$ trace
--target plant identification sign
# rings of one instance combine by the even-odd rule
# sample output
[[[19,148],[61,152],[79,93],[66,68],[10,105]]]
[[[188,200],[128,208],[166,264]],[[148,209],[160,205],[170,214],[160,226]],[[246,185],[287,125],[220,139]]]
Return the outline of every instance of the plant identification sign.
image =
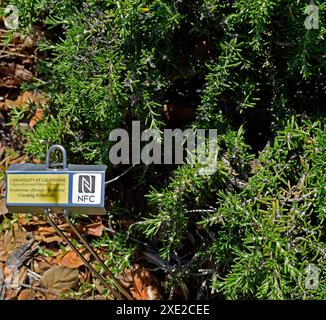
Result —
[[[6,205],[9,211],[18,213],[35,212],[42,212],[46,209],[51,208],[66,208],[72,213],[97,214],[105,214],[104,203],[105,179],[105,174],[106,166],[100,165],[70,165],[63,169],[49,169],[46,165],[24,164],[16,164],[9,167],[6,174],[6,183],[7,187],[6,196]]]

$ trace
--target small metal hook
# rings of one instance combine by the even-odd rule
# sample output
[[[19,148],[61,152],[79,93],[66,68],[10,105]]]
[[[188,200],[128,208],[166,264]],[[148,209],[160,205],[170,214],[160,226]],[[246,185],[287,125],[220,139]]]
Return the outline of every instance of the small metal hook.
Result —
[[[49,148],[49,149],[46,156],[46,169],[52,169],[50,168],[51,164],[50,162],[51,160],[51,154],[56,150],[57,150],[61,151],[63,159],[63,163],[58,164],[54,164],[57,166],[58,165],[62,165],[63,167],[63,169],[68,169],[67,155],[66,151],[64,147],[60,145],[54,145]]]

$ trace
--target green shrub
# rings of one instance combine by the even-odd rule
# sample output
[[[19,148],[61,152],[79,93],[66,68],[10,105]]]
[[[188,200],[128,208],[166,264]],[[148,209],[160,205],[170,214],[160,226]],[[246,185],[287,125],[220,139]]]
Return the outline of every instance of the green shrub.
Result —
[[[325,170],[325,133],[322,129],[320,122],[312,123],[307,122],[300,126],[294,122],[294,117],[283,131],[278,133],[272,146],[267,147],[265,151],[261,153],[256,164],[255,174],[250,178],[242,193],[232,194],[222,191],[219,195],[220,205],[215,214],[207,216],[202,222],[206,227],[216,224],[220,227],[216,237],[209,251],[213,260],[217,261],[220,270],[226,267],[225,261],[233,261],[228,267],[227,272],[223,272],[219,280],[213,281],[213,287],[217,290],[223,292],[227,298],[294,299],[325,297],[325,286],[320,286],[318,291],[312,292],[306,289],[304,283],[305,269],[309,263],[315,264],[321,271],[325,270],[326,257],[325,252],[325,195],[326,187],[324,174]],[[224,236],[226,233],[237,234],[241,235],[241,240],[236,242],[231,238],[228,242]],[[325,274],[322,274],[321,285],[325,280]]]

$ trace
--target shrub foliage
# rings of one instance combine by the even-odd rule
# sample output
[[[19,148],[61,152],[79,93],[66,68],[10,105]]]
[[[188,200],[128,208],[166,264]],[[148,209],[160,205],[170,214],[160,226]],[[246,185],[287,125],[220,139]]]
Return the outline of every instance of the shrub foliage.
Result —
[[[326,101],[325,58],[326,46],[325,1],[314,1],[319,10],[319,29],[306,29],[305,22],[309,1],[284,0],[196,0],[192,1],[178,0],[87,0],[11,0],[19,7],[24,28],[28,31],[36,26],[44,28],[46,37],[39,48],[47,53],[39,66],[45,90],[51,101],[47,115],[27,136],[26,152],[42,159],[51,143],[61,143],[68,149],[71,159],[80,162],[97,162],[109,164],[109,171],[114,169],[108,159],[110,146],[109,135],[114,128],[130,128],[131,120],[140,120],[144,128],[162,129],[169,127],[217,128],[219,150],[216,173],[210,177],[197,175],[198,168],[186,165],[170,168],[140,165],[128,174],[135,187],[133,191],[141,189],[146,193],[146,204],[140,208],[133,207],[134,201],[121,204],[111,201],[110,212],[113,220],[128,217],[135,221],[127,231],[131,238],[146,239],[146,249],[157,259],[147,260],[140,254],[144,248],[138,242],[140,258],[146,263],[159,269],[167,297],[209,298],[214,295],[228,299],[326,299],[325,220],[325,154],[326,140],[324,125]],[[320,270],[318,288],[311,290],[306,285],[307,267],[312,263]],[[196,116],[173,119],[181,109]],[[166,115],[172,105],[173,112]]]

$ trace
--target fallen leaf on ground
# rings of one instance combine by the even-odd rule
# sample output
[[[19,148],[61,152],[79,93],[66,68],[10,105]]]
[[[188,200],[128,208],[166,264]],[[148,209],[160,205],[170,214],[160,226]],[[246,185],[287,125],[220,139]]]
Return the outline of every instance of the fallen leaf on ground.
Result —
[[[19,290],[15,289],[7,289],[5,295],[4,300],[16,300],[19,293],[20,289]]]
[[[25,281],[27,277],[27,268],[25,267],[21,267],[18,272],[18,274],[16,270],[18,269],[14,269],[6,266],[4,268],[4,274],[6,278],[6,282],[11,284],[12,287],[13,285],[13,289],[18,289]]]
[[[63,240],[56,232],[53,227],[39,227],[37,230],[36,234],[35,232],[35,239],[38,241],[47,243],[56,242],[60,243],[64,241]]]
[[[67,267],[72,268],[77,268],[83,265],[84,264],[80,257],[76,255],[76,253],[72,251],[67,251],[69,252],[66,252],[57,256],[56,259],[58,265]],[[88,260],[89,256],[89,253],[87,256],[87,254],[83,256]]]
[[[50,269],[46,271],[40,281],[43,286],[48,289],[53,289],[57,290],[62,291],[69,289],[72,289],[76,287],[78,283],[78,269],[66,268],[68,267],[60,266],[54,266],[50,268]]]
[[[41,220],[38,216],[34,215],[31,217],[30,217],[26,214],[21,214],[18,219],[19,224],[23,226],[28,225],[28,226],[33,225],[42,226],[46,226],[47,224],[48,223],[44,220]]]
[[[152,276],[151,275],[149,271],[144,268],[138,268],[133,273],[133,284],[134,286],[132,291],[131,289],[131,292],[133,296],[136,300],[156,300],[160,299],[160,295],[158,289],[153,282]]]
[[[79,276],[80,276],[80,281],[83,282],[88,282],[92,280],[90,278],[91,274],[88,268],[86,266],[85,268],[81,268]]]
[[[26,156],[24,155],[20,155],[22,156],[13,157],[12,159],[10,156],[6,162],[6,165],[16,164],[25,163],[26,161]]]
[[[95,223],[88,225],[87,224],[84,228],[84,233],[88,235],[99,237],[101,237],[104,229],[104,225],[100,222],[99,223]]]
[[[7,288],[5,295],[5,300],[16,300],[21,290],[21,286],[25,281],[27,277],[27,269],[24,267],[20,268],[18,274],[12,269],[5,267],[4,270],[5,280]]]
[[[31,119],[29,124],[30,128],[33,128],[36,124],[38,122],[44,117],[44,109],[42,108],[37,108],[34,115],[32,119]]]
[[[25,232],[22,228],[16,228],[18,227],[14,228],[5,232],[4,241],[4,245],[7,251],[7,252],[18,249],[20,247],[26,243],[28,242],[26,233]]]
[[[25,261],[29,259],[32,255],[33,251],[31,247],[34,242],[34,239],[30,239],[30,240],[15,250],[14,250],[9,254],[7,259],[6,262],[6,266],[11,267],[9,266],[18,268],[22,266]]]
[[[39,274],[43,274],[43,273],[51,268],[55,263],[55,258],[51,257],[36,257],[33,259],[34,267],[34,271]]]
[[[0,261],[2,262],[6,262],[8,255],[8,253],[5,246],[4,242],[3,237],[0,237]]]
[[[36,239],[39,241],[47,243],[57,242],[60,243],[63,241],[61,237],[57,235],[48,235],[50,234],[45,235],[39,234],[41,235],[36,236]]]
[[[26,289],[25,289],[21,291],[18,297],[18,300],[35,300],[35,294],[32,290]]]
[[[0,108],[6,110],[10,108],[20,107],[27,108],[29,104],[40,104],[45,105],[47,102],[46,98],[40,93],[36,92],[28,91],[26,91],[17,96],[14,100],[9,99],[9,98],[4,100],[4,102],[0,102]],[[24,73],[22,72],[19,74],[24,75]],[[21,72],[26,70],[22,69]],[[0,85],[1,87],[1,83],[0,81]]]
[[[160,291],[158,282],[150,272],[146,269],[137,265],[135,265],[133,270],[129,270],[125,271],[123,276],[121,276],[121,281],[125,286],[130,288],[130,292],[135,300],[158,300],[162,298]]]
[[[96,278],[93,282],[97,290],[100,294],[104,294],[104,293],[106,290],[105,286],[104,286],[100,280]]]
[[[45,295],[46,300],[57,300],[58,299],[58,295],[57,294],[47,293]]]

